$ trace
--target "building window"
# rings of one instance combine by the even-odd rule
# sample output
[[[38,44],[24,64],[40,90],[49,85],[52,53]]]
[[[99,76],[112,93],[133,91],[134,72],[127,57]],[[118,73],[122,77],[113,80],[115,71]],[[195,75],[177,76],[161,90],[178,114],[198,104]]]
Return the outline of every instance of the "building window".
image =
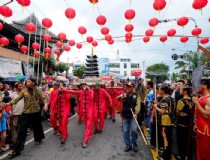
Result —
[[[127,76],[127,71],[124,71],[124,76]]]
[[[120,71],[110,71],[110,73],[120,74]]]
[[[124,63],[124,68],[127,68],[127,63]]]
[[[139,68],[139,64],[137,63],[132,63],[131,66],[131,68]]]
[[[118,63],[110,63],[109,66],[109,68],[120,68],[120,64]]]

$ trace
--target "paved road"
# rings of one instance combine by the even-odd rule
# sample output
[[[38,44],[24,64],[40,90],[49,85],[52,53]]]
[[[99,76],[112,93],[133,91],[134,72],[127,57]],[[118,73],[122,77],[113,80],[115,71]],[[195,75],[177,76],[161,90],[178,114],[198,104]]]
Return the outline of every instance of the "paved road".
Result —
[[[68,127],[69,135],[67,142],[63,145],[60,144],[60,139],[54,136],[52,130],[48,130],[45,135],[46,137],[44,141],[41,145],[36,146],[32,140],[26,145],[24,150],[20,156],[15,158],[15,160],[152,160],[153,158],[150,149],[145,145],[143,140],[139,133],[138,141],[139,149],[138,154],[131,151],[129,153],[125,153],[123,150],[125,146],[124,145],[121,128],[120,126],[121,122],[118,114],[116,123],[112,123],[111,120],[106,120],[105,128],[102,134],[96,134],[93,139],[89,143],[88,148],[84,149],[80,147],[83,139],[84,129],[84,125],[77,125],[77,116],[70,119]],[[7,157],[2,159],[5,160],[9,158]],[[46,124],[45,127],[47,129]]]

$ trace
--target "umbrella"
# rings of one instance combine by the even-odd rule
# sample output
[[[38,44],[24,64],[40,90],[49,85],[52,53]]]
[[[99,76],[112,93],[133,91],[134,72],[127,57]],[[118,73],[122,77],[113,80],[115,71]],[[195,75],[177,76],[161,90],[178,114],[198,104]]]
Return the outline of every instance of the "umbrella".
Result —
[[[3,82],[18,82],[19,80],[15,77],[6,77],[8,78],[4,78]]]
[[[57,76],[56,81],[60,81],[65,82],[69,80],[62,76]]]
[[[24,75],[19,75],[15,77],[17,78],[16,79],[20,80],[21,81],[25,80],[26,78],[26,76]]]

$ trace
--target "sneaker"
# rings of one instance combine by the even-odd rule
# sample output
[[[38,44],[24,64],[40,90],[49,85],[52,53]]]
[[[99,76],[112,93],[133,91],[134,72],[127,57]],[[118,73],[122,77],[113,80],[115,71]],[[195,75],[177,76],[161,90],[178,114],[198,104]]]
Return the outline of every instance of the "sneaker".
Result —
[[[124,149],[124,152],[128,152],[132,150],[132,147],[125,146],[127,147]]]
[[[83,143],[82,146],[83,148],[87,148],[88,147],[86,143]]]
[[[97,134],[98,133],[98,129],[97,128],[94,132],[94,134]]]

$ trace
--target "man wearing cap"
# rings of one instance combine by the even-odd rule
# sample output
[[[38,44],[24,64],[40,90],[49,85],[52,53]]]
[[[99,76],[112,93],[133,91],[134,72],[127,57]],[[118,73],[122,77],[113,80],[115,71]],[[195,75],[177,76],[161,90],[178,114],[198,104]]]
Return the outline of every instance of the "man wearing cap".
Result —
[[[141,103],[140,108],[141,106],[140,112],[138,114],[138,119],[137,117],[139,125],[142,125],[142,121],[144,121],[145,109],[145,99],[147,94],[147,90],[142,81],[143,81],[142,78],[139,77],[137,81],[137,85],[135,86],[135,90],[138,94],[140,98]]]
[[[94,113],[93,108],[93,91],[89,88],[85,82],[82,82],[81,85],[81,89],[80,91],[68,90],[64,91],[71,94],[74,94],[80,97],[80,104],[82,115],[84,119],[85,127],[85,131],[84,138],[82,146],[83,148],[87,148],[88,140],[92,138],[93,134],[92,128],[93,122]]]
[[[18,137],[16,143],[10,148],[13,150],[11,154],[11,158],[18,156],[20,153],[24,148],[25,140],[26,140],[27,130],[30,123],[32,124],[32,128],[34,133],[34,140],[36,144],[40,144],[45,137],[43,131],[42,123],[41,122],[40,103],[43,103],[44,101],[43,93],[42,92],[39,88],[35,86],[35,79],[31,78],[29,78],[26,82],[26,88],[22,90],[18,97],[5,105],[12,105],[17,104],[23,97],[24,99],[24,106],[22,115],[20,117],[20,129],[18,135]]]
[[[60,135],[60,133],[59,128],[57,123],[58,117],[58,101],[57,101],[59,93],[59,88],[60,84],[61,83],[57,82],[55,83],[54,84],[54,89],[51,93],[50,98],[48,102],[48,103],[50,107],[49,110],[50,108],[50,122],[54,130],[54,134],[56,135]]]
[[[112,107],[112,101],[110,96],[104,89],[100,88],[100,83],[98,82],[96,82],[94,92],[94,113],[95,111],[94,125],[95,129],[94,134],[98,133],[102,133],[103,127],[104,129],[105,119],[106,111],[107,105],[108,105]],[[98,120],[100,120],[100,123],[98,123]]]
[[[128,91],[124,93],[117,97],[118,100],[122,101],[123,105],[122,113],[123,119],[123,127],[124,141],[126,145],[124,151],[127,152],[133,149],[134,152],[138,152],[137,137],[137,125],[135,121],[136,117],[137,119],[137,114],[139,113],[140,109],[140,98],[136,92],[134,92],[134,86],[135,86],[133,82],[128,82],[127,87],[128,87]],[[133,114],[132,112],[133,110]],[[132,137],[132,141],[131,139]]]

